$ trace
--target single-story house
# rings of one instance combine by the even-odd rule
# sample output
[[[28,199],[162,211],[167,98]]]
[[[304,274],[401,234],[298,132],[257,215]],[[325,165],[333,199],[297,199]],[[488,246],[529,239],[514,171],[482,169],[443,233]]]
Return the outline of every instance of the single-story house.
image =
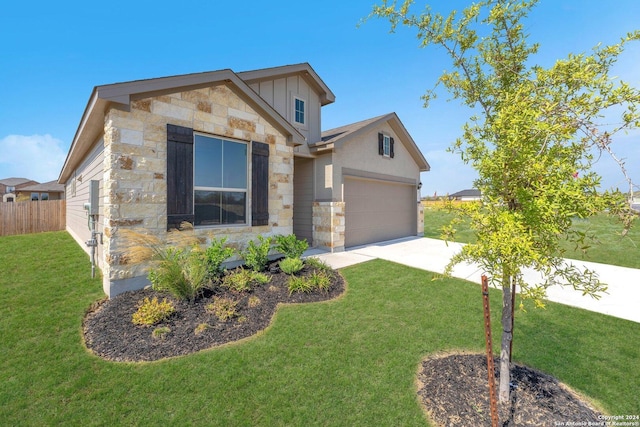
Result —
[[[450,200],[467,201],[476,201],[481,200],[481,194],[480,190],[474,189],[467,189],[454,193],[448,196]]]
[[[321,132],[321,107],[333,103],[336,97],[308,63],[242,72],[223,70],[96,86],[88,102],[57,182],[65,185],[68,231],[84,247],[92,232],[87,227],[87,208],[95,213],[97,231],[103,234],[95,258],[103,274],[103,289],[110,296],[149,284],[142,266],[128,264],[122,253],[123,242],[118,230],[139,229],[161,237],[187,220],[205,243],[210,236],[227,237],[229,243],[244,245],[258,235],[296,234],[314,246],[338,252],[350,246],[423,233],[423,217],[419,201],[420,173],[431,168],[395,112],[331,130]],[[85,207],[93,190],[99,206]]]
[[[2,202],[12,202],[16,201],[17,197],[16,191],[24,187],[32,185],[39,184],[37,182],[29,179],[23,178],[6,178],[0,180],[0,195],[2,195]]]
[[[56,181],[51,181],[40,184],[34,184],[22,187],[16,190],[16,193],[18,200],[29,200],[33,201],[58,200],[64,199],[64,194],[65,192],[64,185],[60,184]]]

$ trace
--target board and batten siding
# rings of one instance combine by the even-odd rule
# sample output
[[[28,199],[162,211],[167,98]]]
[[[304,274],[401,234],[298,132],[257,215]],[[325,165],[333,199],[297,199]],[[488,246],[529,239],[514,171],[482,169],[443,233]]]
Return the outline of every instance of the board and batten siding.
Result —
[[[315,142],[320,141],[321,135],[321,107],[320,100],[318,95],[301,76],[291,76],[289,77],[263,81],[251,84],[250,87],[255,91],[280,114],[299,130],[302,135],[306,138],[308,142]],[[305,100],[307,110],[306,114],[307,122],[305,127],[299,127],[294,123],[293,116],[293,97],[295,95]]]
[[[97,141],[92,149],[75,172],[68,180],[65,184],[67,230],[85,252],[90,253],[90,249],[86,246],[85,242],[91,238],[91,232],[88,226],[88,216],[87,212],[84,208],[84,204],[89,201],[89,188],[91,179],[100,181],[100,191],[99,220],[97,224],[96,231],[103,232],[103,222],[104,218],[103,211],[103,174],[104,144],[102,138]],[[96,261],[99,267],[102,268],[103,252],[102,244],[98,244],[97,249]],[[75,182],[75,193],[74,190],[74,180]]]

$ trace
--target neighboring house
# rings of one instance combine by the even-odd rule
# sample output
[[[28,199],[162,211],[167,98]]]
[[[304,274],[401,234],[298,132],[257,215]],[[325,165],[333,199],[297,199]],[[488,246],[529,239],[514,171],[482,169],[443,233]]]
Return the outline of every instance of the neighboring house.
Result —
[[[0,194],[2,197],[2,202],[12,202],[16,201],[17,197],[17,191],[27,186],[39,184],[35,181],[24,178],[7,178],[0,180]]]
[[[448,196],[450,200],[467,201],[476,201],[481,200],[481,192],[476,189],[467,189],[455,193]]]
[[[335,96],[308,63],[236,73],[226,70],[128,82],[94,87],[58,181],[66,186],[67,229],[84,248],[84,241],[91,237],[83,204],[88,203],[91,180],[99,183],[98,231],[103,233],[103,243],[98,246],[96,259],[103,273],[103,288],[109,296],[148,285],[143,266],[127,264],[119,229],[142,229],[161,238],[185,221],[192,223],[205,243],[211,236],[228,238],[227,242],[243,246],[258,235],[295,234],[313,246],[341,252],[345,247],[423,233],[423,219],[418,191],[421,172],[430,170],[427,162],[397,116],[393,113],[321,133],[321,107],[335,101]]]
[[[65,193],[64,185],[56,183],[58,181],[51,181],[46,183],[29,185],[16,190],[16,196],[21,200],[41,201],[52,200],[59,200],[64,199],[64,191]]]

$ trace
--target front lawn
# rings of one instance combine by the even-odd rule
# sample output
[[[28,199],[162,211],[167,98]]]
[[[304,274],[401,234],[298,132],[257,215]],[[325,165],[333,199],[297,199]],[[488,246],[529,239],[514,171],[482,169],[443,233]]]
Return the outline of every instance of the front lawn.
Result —
[[[88,258],[66,232],[0,238],[0,342],[3,348],[0,363],[0,419],[3,425],[338,425],[350,426],[427,425],[416,397],[415,377],[421,359],[428,355],[455,350],[482,352],[484,341],[479,287],[457,279],[432,281],[433,274],[380,260],[376,260],[341,270],[348,284],[345,296],[335,301],[280,307],[271,326],[265,332],[241,342],[174,359],[148,363],[109,363],[87,352],[83,346],[81,326],[85,309],[103,295],[100,279],[91,280]],[[546,372],[598,401],[609,414],[640,414],[639,324],[551,303],[546,310],[531,310],[516,315],[514,360]],[[494,334],[498,329],[499,292],[492,292]]]
[[[635,221],[633,226],[626,236],[622,236],[622,224],[611,215],[602,214],[586,219],[574,218],[573,229],[580,232],[596,233],[597,241],[586,241],[589,247],[585,253],[574,245],[566,241],[561,242],[562,248],[566,251],[563,257],[574,259],[615,265],[633,268],[640,268],[640,221]],[[424,236],[430,238],[441,239],[442,233],[441,228],[450,223],[454,215],[435,204],[431,204],[425,207],[425,219]],[[456,241],[463,243],[475,243],[475,237],[466,224],[457,225]]]

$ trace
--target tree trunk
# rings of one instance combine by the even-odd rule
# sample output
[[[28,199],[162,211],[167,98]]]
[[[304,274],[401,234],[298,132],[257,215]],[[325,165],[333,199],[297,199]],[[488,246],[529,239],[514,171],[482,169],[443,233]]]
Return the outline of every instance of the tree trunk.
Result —
[[[509,402],[510,392],[510,371],[511,349],[511,343],[513,336],[512,326],[513,310],[512,311],[513,302],[511,294],[511,283],[513,278],[509,276],[503,276],[502,291],[503,289],[502,321],[501,321],[503,330],[502,334],[500,360],[500,371],[499,400],[500,404],[505,404]]]

